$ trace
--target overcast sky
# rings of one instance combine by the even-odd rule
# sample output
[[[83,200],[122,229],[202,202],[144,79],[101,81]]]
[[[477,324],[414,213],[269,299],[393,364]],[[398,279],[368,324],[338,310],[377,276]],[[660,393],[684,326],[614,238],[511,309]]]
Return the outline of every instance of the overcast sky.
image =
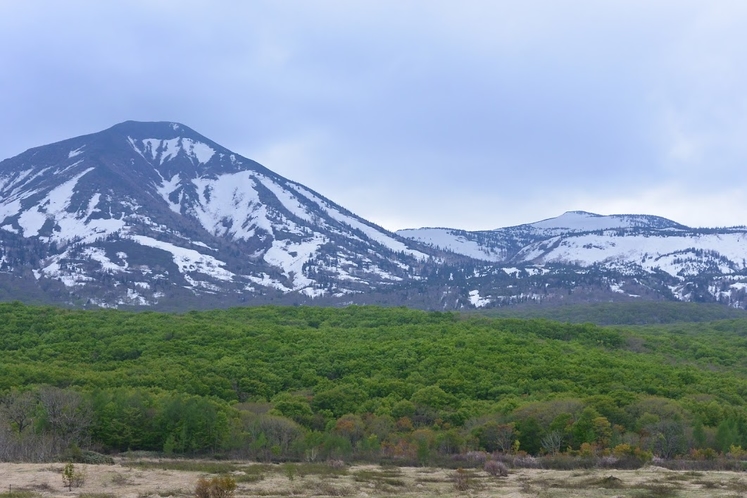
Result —
[[[425,226],[489,229],[550,218],[568,210],[655,214],[697,227],[747,224],[747,1],[632,0],[442,1],[433,0],[245,1],[145,1],[0,0],[0,159],[18,154],[31,147],[102,130],[124,120],[179,121],[221,144],[315,190],[361,216],[391,230]]]

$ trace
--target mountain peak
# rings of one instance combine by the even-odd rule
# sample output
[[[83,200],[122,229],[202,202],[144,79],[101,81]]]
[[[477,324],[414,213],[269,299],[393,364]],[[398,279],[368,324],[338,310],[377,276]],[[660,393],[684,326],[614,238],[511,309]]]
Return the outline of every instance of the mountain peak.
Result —
[[[605,215],[602,215],[581,210],[570,210],[565,212],[560,216],[573,215],[577,215],[589,217],[600,217]]]
[[[685,228],[684,226],[663,217],[637,214],[622,214],[604,215],[583,211],[568,211],[559,216],[524,225],[535,229],[554,230],[560,230],[578,232],[617,229],[643,228],[656,229],[670,229]]]
[[[604,216],[584,211],[575,210],[577,211],[567,211],[559,216],[542,220],[528,224],[533,227],[538,228],[547,228],[584,229],[598,224],[600,218],[607,218]]]
[[[186,138],[190,140],[207,144],[215,148],[222,148],[216,143],[187,126],[177,122],[160,121],[152,122],[148,122],[134,121],[130,120],[115,125],[106,130],[91,136],[102,135],[112,135],[128,137],[135,139],[159,139],[166,140],[171,139]]]
[[[3,237],[12,237],[17,245],[34,247],[32,269],[41,286],[56,281],[71,293],[96,295],[96,302],[103,305],[155,303],[167,295],[175,297],[184,289],[196,296],[213,295],[232,300],[246,296],[280,296],[295,292],[296,296],[333,298],[389,286],[409,279],[412,266],[428,257],[408,242],[360,218],[304,186],[284,178],[266,168],[215,143],[181,123],[125,121],[103,131],[35,148],[0,163],[0,273],[4,261]],[[15,272],[27,271],[30,254],[8,264]]]
[[[143,121],[127,120],[111,127],[103,132],[114,131],[127,133],[132,131],[139,132],[145,131],[156,132],[160,134],[166,133],[171,134],[185,133],[192,134],[196,132],[190,128],[178,122],[162,121]]]

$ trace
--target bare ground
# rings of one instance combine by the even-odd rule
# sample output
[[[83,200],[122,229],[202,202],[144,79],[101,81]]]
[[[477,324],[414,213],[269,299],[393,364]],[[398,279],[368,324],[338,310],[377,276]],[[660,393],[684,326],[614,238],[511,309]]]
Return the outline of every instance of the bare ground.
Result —
[[[301,464],[263,465],[244,462],[220,463],[237,481],[236,496],[297,496],[306,497],[339,496],[374,497],[459,496],[484,497],[635,497],[747,497],[747,474],[734,472],[708,472],[674,471],[652,466],[637,470],[586,470],[566,471],[531,469],[511,469],[507,477],[493,477],[480,470],[467,470],[458,481],[454,470],[436,468],[396,467],[382,467],[374,465],[359,465],[332,471],[326,470],[324,463],[313,466]],[[215,463],[206,462],[203,472],[195,462],[187,466],[197,470],[173,470],[180,463],[167,460],[133,460],[119,459],[115,465],[75,465],[75,470],[84,474],[86,480],[81,487],[64,488],[62,478],[63,464],[28,464],[0,463],[0,498],[67,497],[99,498],[120,497],[144,498],[149,497],[192,497],[198,478],[214,476]]]

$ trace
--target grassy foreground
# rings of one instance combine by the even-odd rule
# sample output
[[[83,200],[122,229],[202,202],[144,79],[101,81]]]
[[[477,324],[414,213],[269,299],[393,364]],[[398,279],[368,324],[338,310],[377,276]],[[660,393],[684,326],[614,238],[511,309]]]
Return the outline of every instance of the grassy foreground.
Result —
[[[0,463],[0,475],[5,488],[0,497],[28,498],[62,496],[78,496],[86,498],[193,496],[198,478],[212,476],[211,472],[224,471],[233,477],[238,484],[233,496],[364,496],[373,497],[396,496],[438,496],[567,497],[742,497],[747,490],[747,477],[744,473],[718,472],[673,471],[661,467],[649,466],[636,470],[597,469],[565,471],[541,469],[511,469],[506,477],[495,477],[482,470],[470,469],[464,471],[426,467],[388,467],[372,465],[359,465],[335,468],[326,464],[253,464],[242,462],[119,459],[115,465],[81,465],[77,468],[85,477],[84,482],[70,491],[62,485],[62,464],[18,464]]]

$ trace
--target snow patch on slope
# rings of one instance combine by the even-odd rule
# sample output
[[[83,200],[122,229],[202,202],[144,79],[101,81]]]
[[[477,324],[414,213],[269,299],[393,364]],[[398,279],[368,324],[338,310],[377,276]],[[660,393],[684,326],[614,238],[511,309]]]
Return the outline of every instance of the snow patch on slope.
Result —
[[[202,254],[197,251],[177,246],[173,244],[157,240],[146,236],[135,235],[128,238],[138,243],[145,246],[163,250],[171,254],[174,262],[177,266],[182,274],[186,274],[190,272],[195,272],[204,274],[218,280],[227,281],[233,280],[234,274],[224,269],[225,263],[211,256]]]
[[[71,201],[77,181],[95,168],[88,168],[66,182],[53,189],[35,206],[20,215],[18,221],[24,237],[37,236],[48,218],[54,221],[60,226],[61,231],[54,234],[52,238],[56,240],[67,240],[88,235],[84,220],[80,220],[75,217],[75,213],[71,213],[67,211]],[[83,233],[75,232],[78,228],[83,228]]]
[[[215,150],[208,145],[201,142],[197,142],[188,138],[178,137],[179,138],[167,139],[148,138],[142,140],[143,148],[141,149],[137,148],[136,143],[130,138],[131,143],[141,155],[146,156],[162,165],[166,162],[174,158],[182,151],[195,162],[202,164],[206,163],[215,155]]]
[[[312,218],[305,207],[300,203],[297,197],[287,190],[270,179],[261,175],[258,175],[259,179],[263,185],[275,195],[275,196],[288,211],[295,216],[308,222],[313,222]]]
[[[180,211],[181,197],[179,198],[179,202],[172,202],[169,197],[172,192],[178,188],[181,180],[179,174],[175,174],[171,179],[165,179],[159,174],[161,180],[161,184],[156,186],[158,193],[167,203],[172,211],[178,214]]]
[[[88,247],[83,250],[83,256],[99,263],[103,271],[108,272],[126,272],[128,266],[125,261],[125,265],[119,265],[110,260],[106,255],[104,249],[96,247]]]
[[[267,207],[261,203],[256,188],[255,179],[250,171],[220,175],[217,179],[201,178],[194,179],[192,183],[196,186],[199,197],[199,209],[195,209],[193,213],[205,229],[216,236],[229,236],[234,239],[241,240],[248,240],[256,234],[258,228],[272,233],[272,225],[268,218]]]
[[[199,142],[192,141],[191,139],[185,138],[182,141],[182,146],[189,156],[201,164],[208,163],[215,153],[215,150],[206,144]]]
[[[308,261],[313,258],[318,251],[320,247],[328,241],[326,237],[316,235],[310,240],[295,243],[289,240],[274,240],[271,248],[264,254],[264,260],[271,265],[278,267],[292,282],[291,287],[294,291],[314,284],[314,281],[306,277],[303,273],[303,265]]]
[[[747,233],[690,234],[659,236],[650,234],[642,235],[616,235],[614,231],[601,234],[586,234],[564,238],[556,237],[553,244],[542,243],[531,245],[519,254],[524,261],[536,260],[541,263],[567,263],[588,266],[601,263],[613,264],[623,262],[633,262],[647,270],[660,270],[675,276],[698,273],[702,269],[695,269],[681,273],[688,262],[688,253],[712,251],[717,256],[722,256],[732,261],[742,261],[747,253]],[[722,273],[732,272],[727,263],[716,257],[712,259]]]
[[[85,145],[82,146],[77,149],[69,151],[68,157],[69,159],[77,156],[80,155],[85,147]]]
[[[469,293],[469,298],[470,302],[474,307],[479,308],[483,307],[487,305],[491,302],[490,299],[485,298],[481,298],[479,290],[471,290]]]
[[[398,235],[430,245],[436,248],[449,251],[483,261],[498,262],[504,261],[506,257],[506,251],[500,248],[496,248],[483,245],[474,240],[470,240],[465,233],[458,230],[447,229],[443,228],[422,228],[420,229],[408,229],[396,231]]]

